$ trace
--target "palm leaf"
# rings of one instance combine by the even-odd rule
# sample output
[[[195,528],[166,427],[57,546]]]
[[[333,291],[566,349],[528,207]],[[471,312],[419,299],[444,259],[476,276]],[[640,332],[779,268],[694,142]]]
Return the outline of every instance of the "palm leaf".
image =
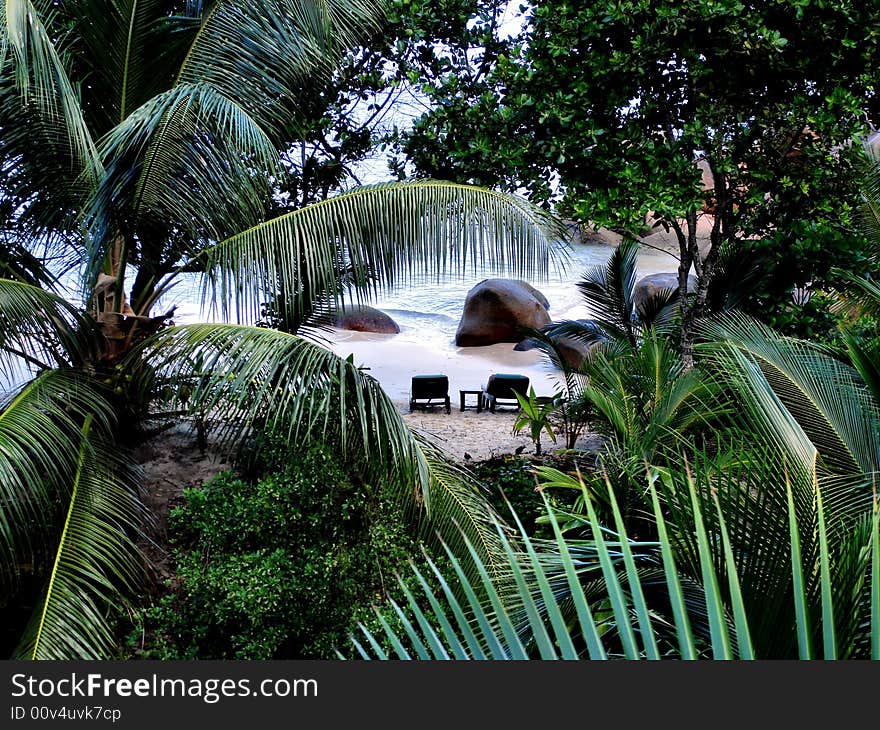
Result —
[[[710,542],[709,534],[706,529],[696,489],[692,478],[688,478],[688,482],[699,556],[703,590],[704,590],[714,659],[731,659],[733,655],[727,623],[727,617],[715,567],[715,554]]]
[[[42,124],[55,131],[67,144],[67,157],[73,161],[74,177],[82,176],[93,182],[101,170],[94,143],[82,115],[78,96],[69,79],[62,59],[54,44],[50,30],[53,14],[50,2],[36,0],[8,0],[0,17],[0,76],[12,71],[21,104],[36,111]]]
[[[850,285],[843,293],[844,301],[856,302],[859,312],[875,317],[880,315],[880,283],[856,274],[852,272],[834,268],[831,273],[842,283]]]
[[[425,501],[426,510],[416,510],[415,515],[426,540],[436,544],[438,539],[459,555],[466,555],[466,547],[462,539],[466,536],[486,563],[494,581],[500,585],[504,581],[505,567],[504,545],[497,535],[503,521],[487,501],[485,489],[472,474],[440,453],[438,449],[417,434],[417,440],[428,464],[430,484],[427,492],[420,491],[416,502]]]
[[[747,393],[751,402],[763,397],[760,391],[771,390],[815,445],[828,469],[843,474],[875,472],[880,464],[880,418],[877,406],[856,372],[850,367],[802,342],[781,337],[763,325],[742,315],[730,315],[722,319],[707,322],[700,328],[705,335],[725,344],[707,345],[703,349],[716,364],[716,369],[730,379],[734,379],[740,392]],[[734,349],[746,356],[747,360],[740,360],[733,353]]]
[[[85,418],[91,416],[97,421],[96,426],[107,431],[112,421],[112,410],[104,397],[79,373],[63,370],[46,370],[18,390],[6,395],[0,404],[0,530],[0,551],[3,555],[0,565],[0,579],[5,589],[14,584],[23,565],[38,563],[43,551],[46,530],[50,529],[54,513],[54,500],[59,488],[70,484],[81,445],[80,428]]]
[[[555,514],[550,508],[546,495],[542,491],[542,499],[552,527],[564,574],[566,578],[567,588],[578,619],[577,629],[585,644],[590,659],[607,659],[607,654],[603,645],[599,631],[580,581],[570,550],[564,549],[567,545]],[[646,637],[642,637],[648,648],[648,655],[651,659],[653,641]],[[633,576],[628,573],[630,588],[635,593],[632,582]],[[639,600],[636,596],[636,604],[639,605]],[[629,569],[629,561],[626,568]],[[641,623],[640,629],[644,627]]]
[[[880,661],[880,506],[875,498],[873,513],[871,536],[871,551],[870,592],[870,611],[871,649],[871,659]]]
[[[255,428],[269,428],[283,433],[292,445],[317,440],[338,445],[341,454],[352,455],[370,480],[391,484],[403,502],[416,510],[428,537],[439,531],[452,545],[463,548],[462,535],[466,535],[494,575],[504,554],[496,530],[497,515],[488,507],[471,476],[439,456],[436,450],[410,432],[395,405],[387,398],[377,381],[356,367],[354,363],[296,335],[241,325],[191,325],[166,329],[144,345],[142,351],[171,386],[186,384],[191,390],[186,406],[196,412],[208,412],[217,422],[216,435],[231,451]]]
[[[459,630],[479,638],[480,653],[473,654],[465,648],[467,644],[446,616],[447,608],[425,583],[421,583],[428,598],[428,607],[411,597],[405,609],[411,617],[405,634],[417,624],[421,627],[442,625],[453,634],[440,640],[454,648],[457,658],[476,656],[494,659],[517,659],[535,655],[544,658],[556,658],[557,650],[549,641],[555,635],[565,657],[573,658],[571,651],[584,639],[590,658],[607,658],[605,643],[610,636],[600,630],[594,615],[594,608],[608,605],[612,591],[622,599],[626,594],[623,579],[615,569],[604,570],[606,591],[589,599],[570,555],[570,547],[560,531],[552,510],[547,515],[555,528],[556,540],[542,546],[542,550],[552,549],[563,566],[571,600],[577,608],[578,621],[565,627],[559,607],[560,598],[552,588],[543,567],[548,556],[538,551],[538,543],[532,545],[527,535],[521,532],[520,537],[530,547],[524,552],[518,552],[507,534],[500,534],[507,546],[508,558],[518,564],[512,574],[520,577],[512,582],[519,605],[531,608],[511,614],[509,602],[495,592],[486,572],[482,572],[482,588],[487,592],[485,600],[478,600],[480,591],[458,566],[458,559],[452,551],[447,551],[457,585],[447,590],[447,597],[463,593],[468,596],[470,618],[466,620],[461,606],[456,601]],[[627,609],[617,614],[615,639],[626,629],[632,633],[633,618]],[[675,647],[673,656],[694,656],[694,650],[690,638],[686,644]],[[521,625],[516,633],[511,633],[510,618],[514,614]],[[385,658],[378,641],[374,641],[372,655]],[[628,542],[627,535],[615,535],[615,545]],[[413,656],[404,646],[399,646],[397,656]],[[637,573],[629,573],[630,588],[640,579]],[[356,648],[361,656],[371,656],[358,641]],[[593,535],[601,535],[605,530],[593,522]],[[423,633],[418,642],[423,645],[430,640]],[[526,656],[524,648],[532,646],[534,651]],[[443,575],[432,562],[432,568],[439,577]],[[540,610],[541,603],[557,603]],[[558,639],[559,631],[566,631],[567,637]],[[674,571],[671,557],[666,569]],[[596,558],[603,552],[597,543]],[[640,653],[628,653],[631,658],[638,658]],[[689,629],[685,628],[684,637],[690,637]],[[441,635],[434,633],[431,639],[439,639]],[[688,626],[682,612],[683,626]],[[404,637],[397,635],[397,641],[404,641]],[[669,573],[666,578],[673,579],[674,573]],[[538,580],[530,580],[527,576],[536,576]],[[370,631],[360,628],[369,637]],[[451,648],[446,654],[454,654]]]
[[[16,658],[41,659],[96,659],[110,657],[117,643],[106,617],[108,607],[117,600],[121,589],[132,584],[139,568],[138,552],[128,531],[141,519],[141,505],[135,494],[136,474],[129,463],[121,459],[98,440],[90,439],[91,417],[86,417],[62,531],[46,591],[35,610],[33,618],[16,652]]]
[[[608,596],[614,615],[615,621],[623,646],[624,657],[628,659],[635,659],[640,657],[640,650],[636,644],[634,628],[629,616],[630,610],[624,587],[618,579],[616,567],[612,559],[601,530],[594,529],[593,534],[604,579],[608,589]],[[583,490],[584,500],[587,507],[591,525],[598,525],[598,519],[591,499],[588,492]]]
[[[129,113],[145,102],[163,87],[167,88],[173,79],[174,70],[169,70],[166,63],[156,63],[170,39],[170,29],[180,25],[180,19],[170,19],[167,14],[167,3],[162,0],[80,0],[75,11],[63,7],[64,19],[75,26],[76,55],[89,59],[89,88],[85,100],[86,112],[94,129],[100,134],[124,120]]]
[[[690,504],[690,520],[686,511],[675,513],[674,522],[668,519],[653,477],[650,489],[658,535],[665,592],[655,592],[656,569],[626,570],[630,590],[638,584],[647,606],[653,638],[664,647],[664,656],[671,658],[695,658],[699,656],[734,657],[730,629],[735,628],[739,658],[749,659],[762,654],[758,645],[753,647],[750,616],[760,616],[763,597],[738,590],[745,576],[738,544],[728,529],[724,499],[705,498],[697,481],[689,481],[683,474],[682,504]],[[542,601],[571,601],[578,606],[578,615],[587,625],[569,621],[567,630],[574,643],[561,640],[558,647],[587,645],[591,657],[606,657],[606,644],[619,635],[601,631],[593,617],[596,610],[609,611],[612,592],[624,589],[623,576],[616,570],[607,571],[605,589],[589,597],[572,560],[563,558],[571,594],[562,595],[551,589],[547,551],[558,553],[551,560],[570,555],[571,543],[563,538],[552,510],[548,514],[557,538],[555,543],[538,544],[521,553],[510,543],[507,557],[516,563],[514,587],[519,606],[531,606],[531,610],[511,612],[510,600],[494,593],[479,601],[479,590],[461,570],[455,570],[456,554],[449,552],[456,585],[443,583],[447,597],[467,593],[470,617],[456,600],[458,628],[446,618],[447,606],[422,582],[429,604],[411,597],[407,606],[398,608],[409,616],[407,632],[443,625],[451,636],[436,632],[420,635],[418,641],[425,647],[431,640],[456,649],[432,652],[434,657],[445,655],[466,658],[472,656],[463,637],[470,634],[474,642],[479,635],[479,658],[508,659],[521,657],[523,647],[532,647],[529,657],[555,655],[555,650],[546,641],[560,629],[559,614],[551,608],[540,609]],[[877,644],[876,636],[867,636],[866,628],[876,631],[878,561],[874,556],[879,540],[877,512],[871,514],[848,547],[844,535],[826,528],[824,541],[828,550],[803,551],[801,542],[803,522],[795,516],[801,509],[791,489],[785,498],[789,506],[780,516],[785,526],[782,541],[758,548],[781,553],[796,590],[776,589],[784,601],[790,601],[790,620],[777,620],[773,631],[786,636],[775,643],[797,648],[798,638],[809,641],[812,616],[821,614],[827,601],[837,608],[848,594],[859,609],[853,617],[859,630],[844,634],[837,631],[847,621],[830,620],[831,611],[824,609],[830,627],[821,631],[827,637],[836,636],[832,653],[846,657],[869,656]],[[704,579],[694,582],[675,556],[680,553],[678,534],[691,533],[697,546],[697,571]],[[696,631],[695,617],[701,622],[698,603],[709,622],[708,632]],[[510,646],[510,616],[519,624],[516,643]],[[396,636],[401,651],[412,657],[407,644],[413,637]],[[588,523],[593,534],[610,533],[590,517]],[[727,575],[728,593],[722,589],[718,557]],[[841,570],[847,552],[855,562],[851,570]],[[671,623],[661,620],[670,603],[674,617]],[[614,537],[619,545],[630,543],[624,532]],[[631,625],[632,617],[626,611],[621,614],[626,625]],[[358,649],[362,656],[372,656],[359,642]],[[652,564],[656,556],[646,554],[642,558]],[[814,509],[821,513],[821,504],[814,500]],[[444,575],[431,563],[437,577]],[[669,627],[675,630],[677,638],[668,634]]]
[[[531,624],[536,624],[542,611],[549,617],[553,630],[552,644],[548,633],[541,632],[547,646],[541,647],[542,656],[556,658],[555,646],[559,646],[561,658],[568,660],[578,659],[578,651],[569,633],[567,622],[556,600],[556,594],[549,576],[543,567],[535,545],[529,537],[514,510],[511,511],[530,560],[530,564],[534,569],[534,574],[518,569],[516,573],[516,584],[521,591],[528,592],[528,579],[532,577],[536,581],[540,594],[533,603],[528,603],[529,609],[526,614]],[[507,553],[512,565],[518,567],[518,559],[510,549]]]
[[[238,325],[199,324],[167,328],[144,346],[151,360],[170,383],[192,385],[191,406],[212,414],[219,422],[218,436],[231,446],[238,444],[254,423],[281,430],[293,444],[313,437],[337,443],[344,454],[353,450],[387,476],[394,473],[412,477],[416,484],[429,488],[427,460],[392,404],[374,379],[360,371],[352,362],[298,336],[267,329]]]
[[[728,588],[733,612],[736,634],[739,659],[750,660],[755,658],[750,629],[734,555],[733,548],[725,522],[722,514],[719,500],[715,494],[715,503],[723,546],[725,564],[728,580]]]
[[[55,366],[68,366],[82,363],[94,353],[95,340],[89,336],[90,326],[75,308],[62,299],[35,286],[14,280],[0,279],[0,371],[6,382],[0,381],[4,391],[21,375],[21,366],[26,365],[40,370]]]
[[[880,253],[880,161],[866,154],[868,164],[863,189],[863,204],[861,208],[861,226],[865,233],[870,254],[876,259]],[[872,295],[873,300],[875,304],[879,301],[877,297]],[[837,271],[836,273],[849,273]]]
[[[697,654],[693,634],[684,595],[682,589],[682,581],[677,570],[674,552],[671,541],[668,536],[666,521],[663,515],[657,491],[652,480],[650,484],[650,490],[654,515],[656,522],[664,573],[674,618],[674,622],[683,659],[697,659]]]
[[[791,559],[794,606],[795,608],[799,655],[801,659],[809,659],[813,657],[812,650],[810,619],[807,607],[807,598],[800,544],[799,528],[797,522],[797,513],[791,491],[790,486],[787,490],[788,506],[788,514],[790,529]]]
[[[633,296],[636,281],[638,242],[631,238],[624,238],[604,265],[595,266],[585,272],[577,287],[585,301],[597,319],[622,329],[631,335],[633,319],[635,312]]]
[[[543,211],[518,198],[473,187],[435,181],[369,185],[276,218],[234,236],[206,250],[203,258],[210,275],[210,290],[227,314],[232,305],[242,319],[253,321],[259,314],[261,306],[279,287],[292,312],[288,313],[295,322],[310,310],[316,296],[333,297],[338,306],[343,307],[337,284],[340,258],[350,269],[352,286],[364,296],[419,277],[438,277],[449,272],[462,275],[487,269],[525,277],[546,275],[549,256],[555,254],[565,233],[557,221]]]
[[[382,14],[382,4],[363,0],[328,0],[318,3],[301,0],[266,0],[258,4],[231,0],[219,0],[205,17],[182,64],[175,83],[190,84],[207,84],[238,105],[277,142],[281,142],[291,102],[304,79],[309,75],[328,70],[344,50],[351,48],[377,27]],[[229,54],[230,45],[237,51]]]
[[[277,166],[278,152],[261,127],[239,106],[207,84],[182,84],[151,98],[115,127],[100,141],[100,152],[108,169],[90,202],[87,215],[91,228],[89,259],[92,263],[89,281],[93,281],[120,229],[126,236],[139,235],[147,242],[160,230],[170,232],[174,221],[186,230],[191,249],[178,252],[191,255],[201,241],[214,240],[260,221],[269,192],[268,177]]]
[[[850,362],[860,375],[862,380],[876,402],[880,404],[880,344],[865,341],[842,326],[840,332]]]

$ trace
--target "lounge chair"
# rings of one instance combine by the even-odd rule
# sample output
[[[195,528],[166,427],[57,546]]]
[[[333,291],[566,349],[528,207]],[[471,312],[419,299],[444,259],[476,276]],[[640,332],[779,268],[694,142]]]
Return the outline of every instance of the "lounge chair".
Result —
[[[492,374],[483,388],[483,404],[490,412],[494,413],[497,405],[512,405],[519,409],[519,403],[514,393],[519,393],[524,397],[528,395],[529,378],[523,375],[509,374]]]
[[[444,406],[447,414],[451,413],[450,397],[448,392],[449,386],[448,376],[439,374],[433,375],[423,375],[413,376],[411,384],[410,412],[417,408],[424,410],[439,406]]]

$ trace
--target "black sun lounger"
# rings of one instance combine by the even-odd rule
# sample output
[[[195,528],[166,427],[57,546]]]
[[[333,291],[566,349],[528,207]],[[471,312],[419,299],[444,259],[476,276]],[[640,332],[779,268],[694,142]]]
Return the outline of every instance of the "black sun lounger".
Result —
[[[410,406],[410,412],[417,408],[424,410],[439,406],[444,406],[448,415],[451,411],[449,392],[449,381],[446,375],[436,374],[412,376]]]
[[[494,374],[489,377],[487,384],[483,388],[483,402],[490,412],[494,413],[497,405],[511,405],[518,408],[519,404],[514,393],[519,393],[523,396],[527,396],[530,381],[527,376],[512,374]]]

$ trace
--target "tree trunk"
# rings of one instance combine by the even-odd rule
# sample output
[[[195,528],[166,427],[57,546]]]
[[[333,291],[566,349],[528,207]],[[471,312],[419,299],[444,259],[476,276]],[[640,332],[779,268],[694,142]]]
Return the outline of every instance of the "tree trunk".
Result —
[[[713,221],[708,248],[704,254],[700,251],[697,233],[698,214],[696,210],[688,211],[685,218],[686,232],[677,222],[674,227],[679,241],[680,261],[678,272],[682,326],[681,335],[681,354],[685,369],[691,369],[694,365],[693,343],[695,324],[706,315],[709,289],[714,275],[723,242],[731,237],[730,217],[732,212],[731,197],[726,176],[715,168],[711,159],[707,158],[713,178],[715,203],[713,207]],[[692,265],[697,278],[697,288],[692,302],[687,299],[687,280]]]
[[[113,366],[122,360],[131,350],[134,345],[160,329],[171,313],[152,318],[146,315],[137,315],[127,301],[124,291],[127,247],[122,237],[117,237],[109,253],[110,274],[99,273],[93,292],[92,310],[94,317],[103,336],[103,342],[97,357],[98,364],[105,366]]]
[[[680,350],[683,363],[686,370],[693,368],[693,314],[688,297],[688,279],[693,262],[690,238],[695,237],[696,221],[696,214],[689,212],[685,220],[687,231],[683,230],[681,224],[677,221],[672,222],[672,227],[676,234],[679,245],[678,289],[681,319]],[[693,235],[691,224],[693,220]]]

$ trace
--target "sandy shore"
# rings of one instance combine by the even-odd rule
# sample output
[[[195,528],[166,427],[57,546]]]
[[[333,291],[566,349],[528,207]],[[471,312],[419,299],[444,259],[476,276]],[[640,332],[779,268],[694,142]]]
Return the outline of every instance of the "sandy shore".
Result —
[[[410,428],[426,435],[451,457],[459,461],[484,460],[500,455],[513,453],[521,446],[524,454],[534,454],[535,448],[526,429],[518,435],[513,435],[512,430],[517,415],[511,410],[478,413],[474,410],[459,411],[457,405],[453,405],[452,413],[447,414],[441,409],[431,412],[416,411],[412,413],[403,412],[403,417]],[[598,441],[594,434],[584,434],[577,443],[577,448],[588,450],[596,448]],[[542,437],[542,450],[548,451],[565,446],[560,435],[554,444],[545,433]]]

